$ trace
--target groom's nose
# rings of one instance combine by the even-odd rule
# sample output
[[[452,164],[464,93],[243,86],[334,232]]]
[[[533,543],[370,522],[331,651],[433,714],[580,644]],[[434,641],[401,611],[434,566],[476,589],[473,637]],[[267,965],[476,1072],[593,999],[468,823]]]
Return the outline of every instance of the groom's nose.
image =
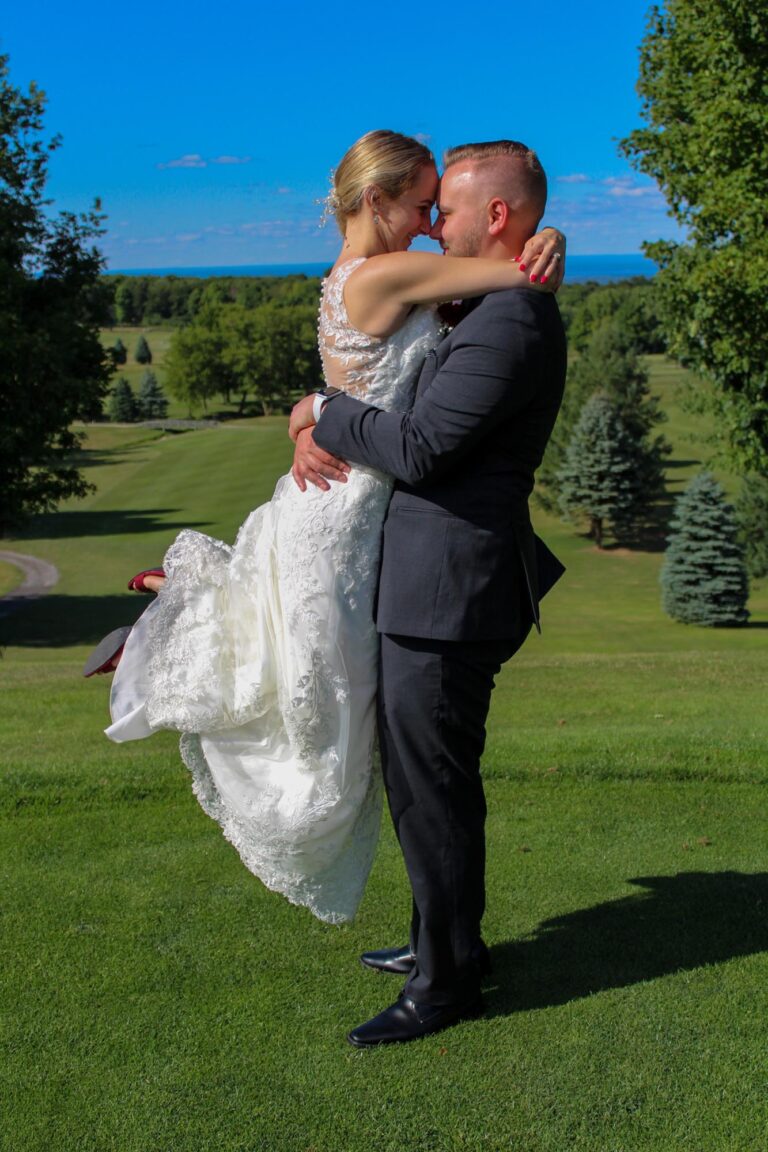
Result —
[[[428,233],[429,237],[437,241],[441,241],[442,231],[442,225],[443,221],[439,213],[434,223]]]

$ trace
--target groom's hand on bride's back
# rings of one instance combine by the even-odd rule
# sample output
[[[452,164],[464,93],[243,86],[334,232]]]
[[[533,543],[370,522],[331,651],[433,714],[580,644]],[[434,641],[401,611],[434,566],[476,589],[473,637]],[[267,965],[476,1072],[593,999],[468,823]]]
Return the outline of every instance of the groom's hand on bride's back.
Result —
[[[306,491],[307,483],[312,484],[325,491],[330,489],[330,480],[345,482],[351,466],[320,448],[314,441],[311,427],[306,426],[294,436],[296,444],[291,472],[296,483],[302,492]]]

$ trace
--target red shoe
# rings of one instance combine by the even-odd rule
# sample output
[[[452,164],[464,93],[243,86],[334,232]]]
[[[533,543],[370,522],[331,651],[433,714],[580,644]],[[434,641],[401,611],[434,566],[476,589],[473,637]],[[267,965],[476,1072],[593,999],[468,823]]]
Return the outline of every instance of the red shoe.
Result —
[[[129,581],[128,586],[129,590],[142,592],[150,594],[155,594],[153,590],[147,587],[144,582],[144,578],[151,575],[165,577],[165,572],[161,567],[140,572]]]
[[[88,678],[97,674],[114,671],[114,661],[121,654],[128,637],[132,630],[131,626],[124,626],[115,630],[102,639],[87,659],[83,669],[83,677]]]

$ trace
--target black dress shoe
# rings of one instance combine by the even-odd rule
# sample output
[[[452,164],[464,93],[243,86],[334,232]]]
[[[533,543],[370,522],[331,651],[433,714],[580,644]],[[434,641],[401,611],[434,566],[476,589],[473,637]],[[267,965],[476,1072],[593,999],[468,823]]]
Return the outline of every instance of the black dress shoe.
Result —
[[[439,1031],[463,1020],[480,1016],[484,1010],[482,998],[478,995],[476,999],[464,1004],[437,1006],[419,1004],[408,997],[403,995],[391,1006],[374,1018],[352,1030],[348,1035],[348,1040],[354,1047],[365,1048],[390,1043],[407,1042]]]
[[[366,966],[379,971],[393,973],[400,975],[409,975],[414,967],[416,959],[410,945],[395,949],[386,949],[363,953],[360,958],[362,963]],[[484,942],[480,940],[473,950],[473,958],[481,977],[489,975],[492,969],[490,954]]]
[[[409,945],[396,949],[385,949],[363,953],[360,957],[362,963],[368,967],[379,971],[392,973],[400,975],[409,975],[415,964],[415,956]]]

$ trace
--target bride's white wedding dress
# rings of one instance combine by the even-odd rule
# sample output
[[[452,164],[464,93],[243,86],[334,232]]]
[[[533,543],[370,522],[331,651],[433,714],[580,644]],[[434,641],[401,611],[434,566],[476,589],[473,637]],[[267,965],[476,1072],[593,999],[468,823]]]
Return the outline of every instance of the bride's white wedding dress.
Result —
[[[378,642],[371,614],[379,564],[381,528],[392,486],[391,479],[371,469],[355,465],[345,483],[332,483],[328,493],[311,486],[302,494],[290,475],[279,479],[272,501],[255,510],[241,527],[234,548],[192,530],[182,531],[165,556],[166,585],[132,630],[112,683],[110,738],[118,742],[145,737],[162,728],[182,732],[181,753],[193,776],[193,788],[204,810],[218,822],[248,868],[268,886],[330,923],[352,918],[362,896],[378,838],[382,791],[378,772],[372,765]],[[389,339],[375,339],[350,327],[343,301],[343,286],[360,259],[339,266],[324,284],[318,335],[327,383],[391,411],[408,409],[422,359],[439,339],[439,322],[433,310],[417,309]]]

